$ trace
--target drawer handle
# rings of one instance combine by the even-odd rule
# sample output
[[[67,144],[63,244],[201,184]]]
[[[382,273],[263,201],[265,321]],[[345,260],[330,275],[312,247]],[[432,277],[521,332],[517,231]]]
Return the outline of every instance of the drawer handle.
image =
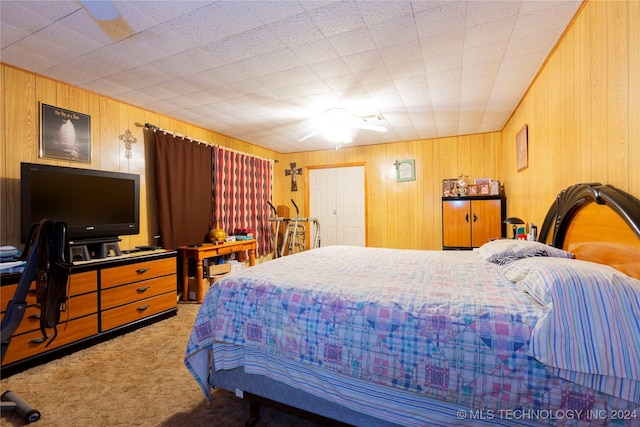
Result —
[[[36,314],[32,314],[28,316],[28,318],[33,319],[40,319],[41,317],[41,313],[34,313]]]
[[[142,274],[148,271],[150,269],[148,268],[139,268],[141,269],[137,269],[136,271],[138,274]]]
[[[31,340],[30,343],[35,344],[40,344],[46,341],[49,337],[48,335],[45,339],[45,337],[41,337],[37,338]]]
[[[151,306],[148,304],[137,308],[138,309],[136,310],[141,312],[146,310]]]
[[[146,291],[151,287],[147,286],[146,287],[142,287],[135,290],[139,293],[142,293]]]

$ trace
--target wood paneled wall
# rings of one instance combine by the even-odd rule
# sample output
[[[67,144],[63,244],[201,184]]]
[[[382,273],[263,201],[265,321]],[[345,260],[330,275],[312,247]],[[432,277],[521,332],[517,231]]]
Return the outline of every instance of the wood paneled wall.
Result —
[[[502,132],[505,186],[509,198],[508,215],[518,216],[528,222],[542,223],[547,209],[559,191],[570,185],[581,182],[597,182],[613,185],[640,199],[640,1],[588,1],[584,5]],[[520,173],[516,171],[515,135],[524,124],[529,124],[529,167]]]
[[[294,162],[307,172],[308,168],[363,164],[365,169],[366,238],[367,246],[416,249],[442,249],[441,199],[443,179],[467,175],[470,179],[479,178],[501,179],[501,141],[499,132],[491,133],[359,147],[354,147],[289,154],[284,154],[282,162],[277,165],[275,172],[277,176],[283,177],[285,168]],[[290,178],[279,180],[281,187],[274,192],[282,196],[278,203],[290,206],[290,211],[295,212],[289,199],[293,198],[298,206],[305,209],[301,216],[309,215],[305,200],[308,178],[306,172],[298,182],[298,192],[290,192]],[[415,159],[416,181],[396,182],[395,160]]]
[[[141,174],[141,234],[133,236],[122,236],[121,248],[126,248],[155,243],[154,236],[158,234],[157,226],[153,180],[152,132],[145,131],[139,124],[150,123],[166,130],[198,140],[227,147],[258,156],[274,159],[282,157],[278,153],[142,109],[0,63],[0,103],[3,113],[0,117],[2,128],[0,135],[0,194],[1,198],[0,215],[0,244],[20,247],[20,162],[30,162]],[[40,102],[91,115],[91,164],[39,158],[39,114]],[[138,142],[133,145],[132,156],[129,160],[125,156],[125,145],[118,137],[130,128]],[[198,200],[193,200],[193,209],[198,209]]]

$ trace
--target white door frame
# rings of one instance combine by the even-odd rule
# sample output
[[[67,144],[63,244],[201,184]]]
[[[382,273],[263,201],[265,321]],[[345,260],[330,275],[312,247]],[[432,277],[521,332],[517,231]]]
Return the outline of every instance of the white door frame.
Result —
[[[306,183],[310,183],[309,178],[309,170],[314,169],[332,169],[336,168],[360,166],[363,167],[363,176],[364,180],[363,184],[364,210],[364,223],[365,231],[364,236],[365,246],[368,246],[368,216],[367,183],[367,171],[365,162],[355,162],[351,163],[346,163],[322,165],[307,166],[304,168],[305,180]],[[304,194],[305,212],[310,212],[310,185],[305,185],[305,196]],[[321,223],[319,227],[323,227]]]

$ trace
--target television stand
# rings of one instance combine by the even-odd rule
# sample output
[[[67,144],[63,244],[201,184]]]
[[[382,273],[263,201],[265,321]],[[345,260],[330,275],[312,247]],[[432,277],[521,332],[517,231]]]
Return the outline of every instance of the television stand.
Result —
[[[101,259],[115,256],[119,256],[122,254],[118,243],[120,239],[116,237],[114,238],[108,238],[85,240],[81,240],[69,242],[70,252],[70,261],[88,261],[94,259]]]

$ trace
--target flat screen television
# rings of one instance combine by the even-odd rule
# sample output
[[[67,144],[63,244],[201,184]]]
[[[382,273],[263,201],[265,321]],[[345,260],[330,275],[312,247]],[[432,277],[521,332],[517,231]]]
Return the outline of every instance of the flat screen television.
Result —
[[[67,234],[71,245],[90,244],[109,242],[117,242],[121,235],[139,234],[140,184],[140,176],[136,174],[27,163],[21,163],[21,239],[25,242],[32,224],[38,223],[43,219],[54,219],[64,221],[67,225]]]

